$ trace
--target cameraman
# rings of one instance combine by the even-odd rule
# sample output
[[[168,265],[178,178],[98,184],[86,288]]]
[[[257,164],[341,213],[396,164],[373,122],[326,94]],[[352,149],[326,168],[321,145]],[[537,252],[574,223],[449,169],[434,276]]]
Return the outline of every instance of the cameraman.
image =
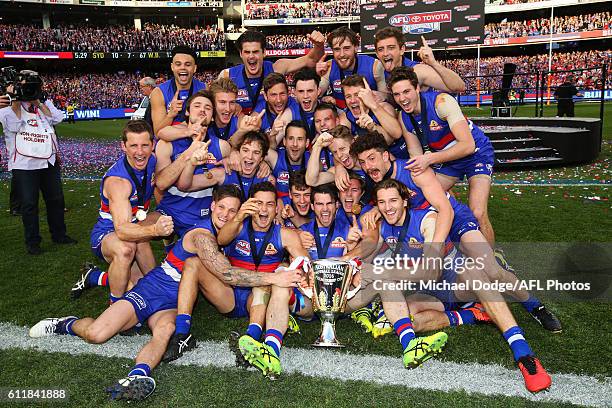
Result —
[[[53,126],[61,122],[63,118],[63,112],[54,107],[50,99],[41,104],[42,90],[42,82],[36,72],[23,69],[19,74],[16,83],[8,88],[9,94],[14,92],[15,98],[10,107],[0,108],[0,119],[4,132],[8,154],[8,167],[12,174],[21,204],[22,220],[24,225],[26,249],[29,254],[36,255],[41,254],[38,213],[39,190],[42,191],[47,210],[47,219],[53,242],[60,244],[75,244],[75,240],[66,235],[66,228],[64,220],[64,199],[60,177],[60,166],[57,147],[57,139]]]

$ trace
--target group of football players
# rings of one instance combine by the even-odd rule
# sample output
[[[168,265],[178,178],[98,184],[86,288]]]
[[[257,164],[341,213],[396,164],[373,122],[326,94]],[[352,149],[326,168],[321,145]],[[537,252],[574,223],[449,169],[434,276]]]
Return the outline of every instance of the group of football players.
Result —
[[[230,317],[248,317],[245,333],[230,333],[229,344],[239,367],[255,367],[271,378],[281,374],[281,351],[284,335],[299,330],[298,320],[313,320],[311,260],[333,258],[353,264],[352,286],[361,289],[348,301],[346,313],[376,338],[394,332],[401,343],[404,367],[414,368],[441,352],[449,337],[441,328],[466,324],[494,324],[502,333],[531,393],[549,388],[552,380],[535,356],[501,293],[469,282],[517,282],[514,272],[496,245],[487,208],[494,162],[493,146],[483,131],[464,116],[451,93],[464,91],[462,78],[438,62],[424,38],[418,53],[421,63],[406,58],[402,31],[391,27],[376,32],[376,57],[358,54],[358,35],[344,26],[325,37],[315,30],[309,37],[313,47],[307,55],[294,59],[265,60],[266,35],[249,29],[236,42],[243,64],[230,67],[208,86],[194,78],[198,63],[196,53],[188,47],[175,47],[170,65],[174,76],[151,93],[152,128],[144,121],[129,121],[123,130],[121,144],[124,154],[101,179],[99,217],[91,235],[92,252],[110,265],[105,272],[89,263],[72,290],[73,299],[92,286],[108,286],[111,304],[97,319],[70,317],[44,319],[29,330],[33,338],[56,334],[79,336],[91,343],[103,343],[115,335],[138,332],[146,322],[152,334],[127,376],[106,390],[112,399],[144,400],[156,387],[150,371],[162,361],[173,361],[197,345],[191,330],[192,313],[199,291],[220,313]],[[536,298],[523,290],[508,293],[549,332],[561,332],[559,320]],[[467,205],[457,200],[450,189],[465,178],[469,187]],[[402,282],[429,282],[440,283],[418,291],[393,290]],[[158,265],[149,241],[163,240],[166,258]],[[408,256],[413,262],[401,265],[393,260]],[[418,332],[433,332],[432,336],[416,337]],[[149,211],[151,198],[156,200],[155,211]],[[325,51],[325,42],[332,51],[331,60]],[[285,74],[292,74],[292,91]],[[383,272],[374,269],[385,264]]]

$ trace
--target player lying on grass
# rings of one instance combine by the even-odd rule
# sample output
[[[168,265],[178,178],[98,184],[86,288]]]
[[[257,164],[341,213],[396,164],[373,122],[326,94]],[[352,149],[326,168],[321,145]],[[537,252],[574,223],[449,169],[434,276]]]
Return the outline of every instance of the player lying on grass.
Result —
[[[448,237],[443,240],[446,259],[430,269],[442,271],[431,273],[429,280],[448,283],[467,283],[468,290],[435,290],[428,293],[444,303],[441,311],[437,304],[435,309],[430,309],[427,318],[433,321],[421,323],[419,328],[424,330],[437,329],[442,325],[455,325],[462,312],[454,313],[442,313],[444,309],[456,309],[461,304],[476,300],[481,303],[492,321],[496,324],[511,348],[516,362],[524,378],[526,388],[531,392],[539,392],[551,386],[551,379],[538,360],[524,338],[524,334],[516,322],[508,306],[499,292],[479,289],[472,284],[478,282],[485,284],[491,282],[484,269],[484,262],[496,263],[491,260],[472,258],[473,262],[461,262],[465,259],[462,254],[449,255],[457,252]],[[382,216],[375,230],[364,228],[364,239],[377,239],[379,248],[384,244],[382,258],[389,257],[396,259],[396,255],[408,255],[411,259],[436,260],[429,257],[427,249],[430,245],[439,246],[436,235],[436,220],[438,213],[432,208],[418,210],[409,207],[410,193],[404,184],[396,180],[387,179],[377,184],[374,191],[377,206]],[[476,319],[478,314],[476,310],[469,310],[462,313],[469,319]],[[383,306],[388,317],[394,324],[394,328],[398,324],[389,311],[383,297]],[[410,309],[415,316],[421,317],[425,305],[420,305],[416,310]],[[412,272],[409,268],[402,273],[409,279]],[[409,303],[409,307],[418,303],[413,297]],[[448,266],[447,260],[452,260],[452,265]],[[412,324],[411,318],[405,322]],[[380,262],[375,258],[375,265]]]
[[[251,192],[251,196],[241,207],[235,217],[228,218],[220,230],[215,230],[214,236],[207,236],[206,253],[198,260],[188,261],[185,266],[185,280],[179,295],[179,317],[184,316],[183,320],[190,320],[197,293],[198,285],[206,298],[221,313],[231,317],[249,317],[250,321],[247,334],[255,338],[260,338],[265,315],[268,287],[273,284],[285,287],[295,286],[301,278],[299,274],[275,271],[287,253],[293,257],[306,256],[306,251],[301,247],[299,237],[295,231],[274,223],[276,212],[276,195],[275,188],[269,181],[253,185]],[[189,333],[190,327],[177,320],[177,341],[171,343],[164,360],[172,360],[178,358],[188,349],[196,345]],[[226,246],[224,250],[226,257],[218,251],[219,244]],[[233,345],[238,336],[234,334],[230,339]]]

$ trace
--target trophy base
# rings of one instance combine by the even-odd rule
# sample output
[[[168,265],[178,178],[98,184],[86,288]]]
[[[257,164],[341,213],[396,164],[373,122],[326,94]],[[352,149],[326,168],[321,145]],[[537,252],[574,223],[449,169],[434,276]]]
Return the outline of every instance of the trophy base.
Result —
[[[337,340],[335,330],[335,316],[322,313],[320,317],[321,317],[322,323],[321,332],[318,338],[313,345],[315,347],[342,348],[346,346],[342,344]]]
[[[339,343],[329,342],[321,342],[317,341],[311,345],[314,347],[318,347],[325,348],[323,347],[332,348],[342,348],[347,347],[344,345]]]

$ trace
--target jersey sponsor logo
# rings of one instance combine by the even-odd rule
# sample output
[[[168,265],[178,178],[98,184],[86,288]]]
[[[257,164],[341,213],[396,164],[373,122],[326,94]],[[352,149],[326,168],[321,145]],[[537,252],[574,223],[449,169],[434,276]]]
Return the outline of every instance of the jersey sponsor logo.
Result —
[[[331,247],[336,248],[344,248],[346,245],[346,241],[341,237],[336,237],[335,240],[334,238],[330,244]]]
[[[244,256],[250,256],[251,254],[250,243],[244,240],[238,240],[235,245],[235,250],[240,254]]]
[[[432,131],[438,131],[442,129],[442,126],[434,120],[431,120],[430,124],[429,126]]]
[[[34,127],[38,127],[38,123],[36,119],[29,119],[28,121],[27,119],[27,124],[30,126]]]
[[[269,256],[277,254],[278,252],[274,245],[272,243],[268,243],[268,244],[265,250],[264,254]]]

